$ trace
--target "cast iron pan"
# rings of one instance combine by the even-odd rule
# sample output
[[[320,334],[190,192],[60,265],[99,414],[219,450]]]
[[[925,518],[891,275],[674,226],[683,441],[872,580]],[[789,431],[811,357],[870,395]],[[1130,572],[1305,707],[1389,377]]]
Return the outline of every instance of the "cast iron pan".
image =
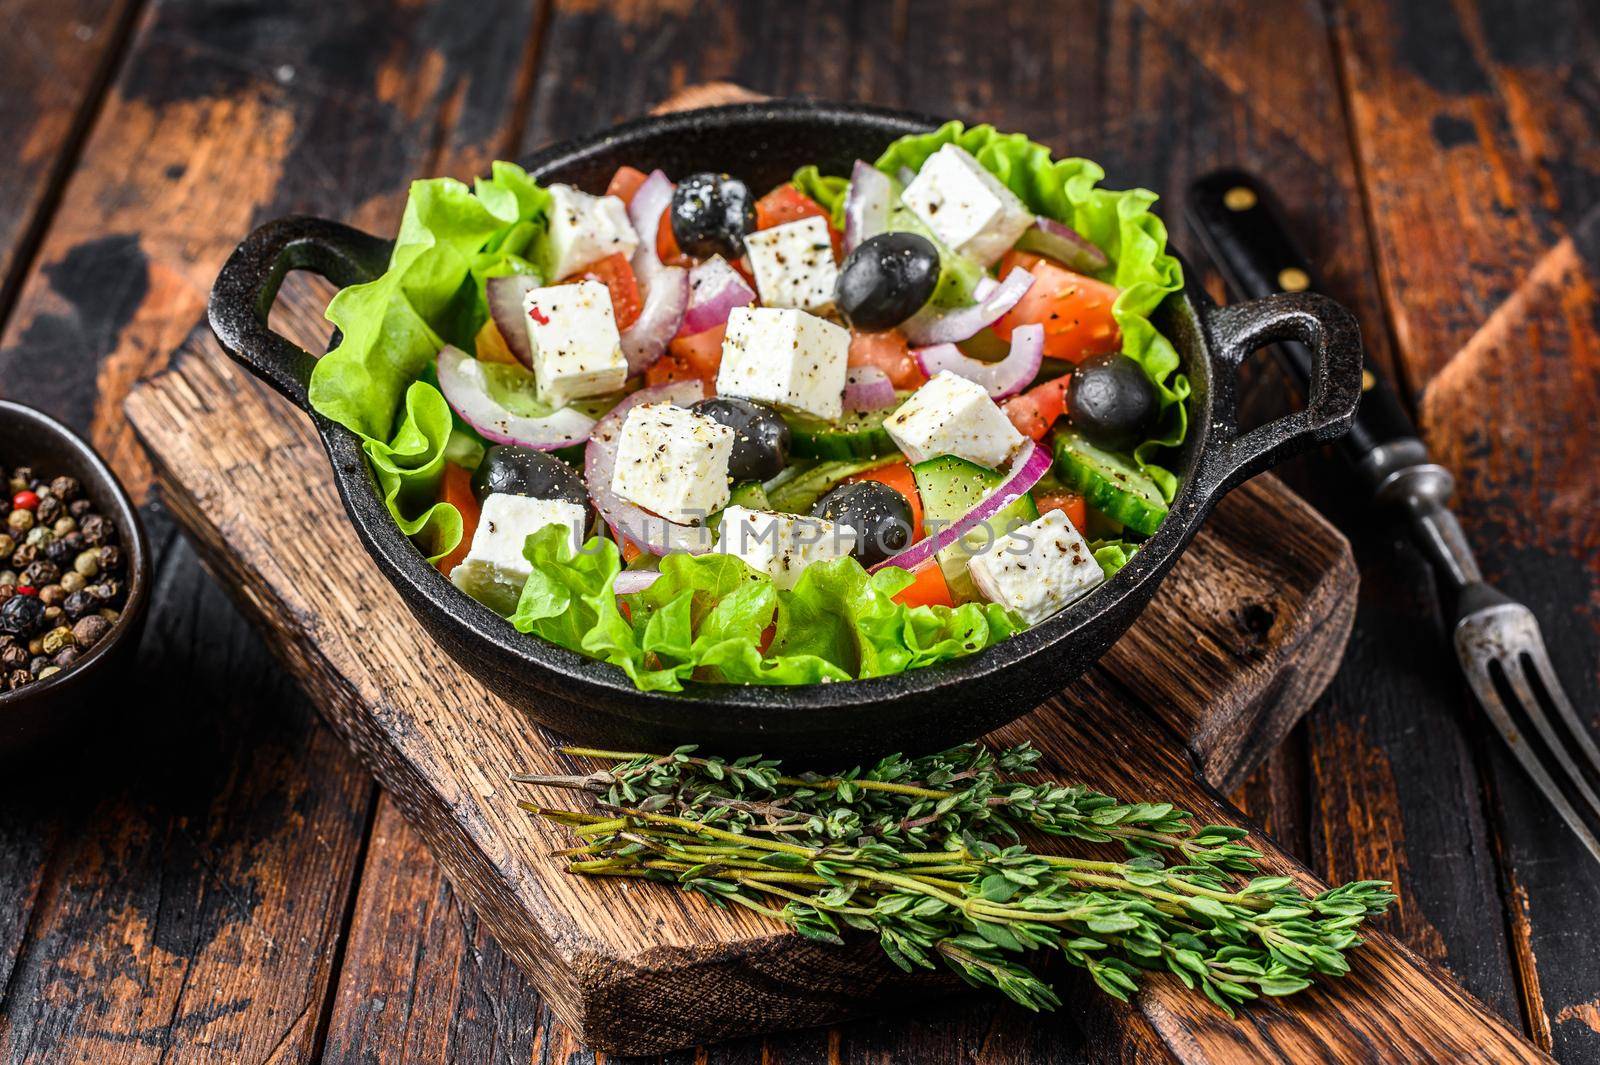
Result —
[[[893,751],[925,752],[974,738],[1012,720],[1071,683],[1129,627],[1218,498],[1243,480],[1300,451],[1339,436],[1350,423],[1358,401],[1362,353],[1356,322],[1341,306],[1313,294],[1288,294],[1219,309],[1194,285],[1164,302],[1155,321],[1176,346],[1194,389],[1187,442],[1175,458],[1183,484],[1164,524],[1115,578],[1058,616],[970,658],[893,677],[809,687],[695,686],[682,693],[639,693],[621,670],[519,633],[495,614],[455,589],[399,531],[382,504],[355,434],[311,411],[306,393],[315,358],[265,325],[281,280],[290,269],[310,269],[343,286],[371,280],[387,265],[389,242],[331,221],[295,216],[263,225],[236,249],[214,284],[209,306],[210,325],[229,353],[310,415],[328,452],[341,496],[360,539],[418,619],[460,666],[535,719],[578,741],[643,750],[694,742],[711,749],[843,764]],[[599,191],[622,163],[679,176],[702,170],[730,171],[757,188],[773,187],[809,161],[830,173],[847,173],[855,158],[874,158],[892,139],[938,125],[930,117],[858,106],[781,100],[648,117],[541,151],[526,161],[532,176]],[[1316,357],[1308,407],[1245,434],[1238,429],[1234,370],[1246,356],[1268,342],[1293,339],[1309,345]],[[440,676],[439,696],[450,699],[453,678]]]

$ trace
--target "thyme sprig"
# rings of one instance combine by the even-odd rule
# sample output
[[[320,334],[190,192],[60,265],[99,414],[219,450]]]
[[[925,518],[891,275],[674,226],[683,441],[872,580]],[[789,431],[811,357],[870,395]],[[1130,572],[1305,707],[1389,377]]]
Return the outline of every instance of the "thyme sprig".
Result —
[[[836,944],[848,929],[875,934],[888,957],[907,970],[945,964],[971,983],[995,988],[1030,1009],[1054,1008],[1060,999],[1019,957],[1037,949],[1057,950],[1112,996],[1126,1001],[1141,970],[1167,970],[1231,1014],[1235,1003],[1302,990],[1316,974],[1342,976],[1360,924],[1394,900],[1385,882],[1361,881],[1308,897],[1289,877],[1253,875],[1260,853],[1241,842],[1247,834],[1234,826],[1194,825],[1189,814],[1164,803],[1127,803],[1083,786],[1014,779],[1036,768],[1040,753],[1026,745],[999,752],[970,743],[924,759],[888,758],[867,770],[832,776],[784,776],[773,759],[699,757],[688,746],[664,755],[563,748],[567,755],[615,761],[612,768],[582,775],[520,775],[513,781],[587,791],[597,797],[596,812],[555,810],[524,802],[525,809],[572,828],[580,844],[559,853],[575,874],[653,879],[780,920],[812,939]],[[1124,858],[1079,857],[1040,853],[1023,842],[1029,833],[1121,846]]]

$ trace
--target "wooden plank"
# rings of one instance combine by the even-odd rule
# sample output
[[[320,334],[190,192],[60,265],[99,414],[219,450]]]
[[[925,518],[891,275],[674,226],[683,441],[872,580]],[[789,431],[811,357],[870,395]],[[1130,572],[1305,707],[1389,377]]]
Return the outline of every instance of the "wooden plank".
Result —
[[[1557,2],[1509,12],[1493,4],[1363,2],[1340,4],[1337,23],[1358,151],[1367,173],[1386,303],[1401,343],[1398,353],[1412,390],[1420,394],[1423,432],[1434,453],[1461,478],[1459,511],[1488,576],[1539,613],[1557,665],[1581,713],[1600,705],[1600,525],[1600,482],[1590,444],[1600,385],[1600,358],[1594,340],[1600,278],[1600,104],[1577,88],[1600,76],[1600,14],[1591,3]],[[1532,1032],[1560,1056],[1581,1060],[1600,1054],[1600,947],[1590,935],[1573,934],[1600,905],[1600,886],[1579,847],[1516,767],[1467,695],[1458,686],[1456,721],[1442,719],[1428,742],[1472,743],[1489,772],[1489,816],[1507,890],[1504,908],[1515,954],[1522,1011]],[[1475,805],[1480,789],[1467,779],[1456,794]]]
[[[194,353],[131,398],[128,411],[151,450],[168,497],[213,564],[224,567],[250,613],[266,623],[273,646],[314,691],[331,721],[357,746],[450,874],[453,883],[582,1040],[603,1049],[653,1050],[750,1030],[812,1023],[861,1008],[875,996],[906,993],[872,952],[820,950],[774,930],[748,914],[717,911],[640,885],[587,883],[561,874],[544,855],[560,838],[551,827],[519,816],[504,778],[519,768],[561,766],[514,710],[459,677],[391,592],[369,573],[353,538],[313,535],[297,523],[323,528],[337,503],[309,428],[218,355]],[[1185,1060],[1210,1060],[1242,1041],[1259,1049],[1323,1041],[1333,1056],[1377,1041],[1443,1053],[1488,1047],[1510,1058],[1530,1049],[1440,974],[1381,934],[1362,952],[1354,978],[1292,1002],[1265,1005],[1242,1024],[1226,1023],[1206,1005],[1155,980],[1133,1014],[1103,1006],[1118,1029],[1128,1026]],[[1051,770],[1129,794],[1171,796],[1209,818],[1237,817],[1192,778],[1187,754],[1174,754],[1163,730],[1128,712],[1137,702],[1115,669],[1096,668],[1072,693],[1070,705],[1055,705],[1004,731],[1001,743],[1030,737],[1053,755]],[[438,677],[455,676],[448,708],[432,697]],[[275,506],[292,484],[304,508]],[[1271,864],[1313,879],[1278,851]],[[1250,507],[1256,492],[1240,491],[1225,506]],[[315,571],[326,579],[307,583],[295,575]]]
[[[86,429],[137,493],[148,473],[120,414],[125,390],[192,329],[220,260],[255,218],[294,209],[386,220],[397,213],[410,175],[448,170],[469,174],[491,158],[526,93],[517,76],[538,12],[524,4],[476,5],[466,14],[396,5],[244,4],[220,18],[203,6],[158,4],[148,13],[71,177],[0,344],[0,389]],[[146,655],[192,674],[184,707],[227,709],[191,743],[174,743],[155,764],[172,779],[194,778],[179,800],[146,782],[103,789],[100,805],[46,818],[37,803],[6,808],[0,840],[0,878],[17,905],[0,918],[0,1040],[19,1060],[152,1060],[158,1057],[309,1061],[322,1037],[350,898],[360,871],[375,789],[341,743],[322,727],[292,684],[261,684],[245,695],[233,687],[240,677],[280,676],[234,610],[216,594],[158,507],[146,507],[147,520],[175,550],[163,551]],[[51,8],[51,33],[73,35],[72,3]],[[32,100],[65,89],[85,68],[35,90]],[[91,44],[116,31],[111,22],[87,28]],[[156,708],[169,688],[148,677]],[[0,80],[31,70],[4,63]]]
[[[0,145],[4,145],[8,163],[0,175],[0,319],[5,314],[83,134],[96,113],[107,79],[120,58],[128,27],[140,6],[138,0],[17,0],[5,6],[0,37]]]

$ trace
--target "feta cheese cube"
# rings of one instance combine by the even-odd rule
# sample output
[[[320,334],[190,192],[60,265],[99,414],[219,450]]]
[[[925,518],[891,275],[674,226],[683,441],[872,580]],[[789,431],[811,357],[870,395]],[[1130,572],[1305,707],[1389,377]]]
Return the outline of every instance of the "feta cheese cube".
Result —
[[[607,287],[599,282],[586,280],[571,284],[533,289],[524,298],[524,309],[534,356],[534,372],[539,399],[553,406],[563,406],[575,399],[620,391],[629,374]]]
[[[969,559],[969,572],[982,596],[1019,614],[1028,624],[1035,624],[1055,614],[1104,581],[1105,575],[1084,539],[1061,510],[1053,510],[1034,521],[997,540],[990,549]]]
[[[826,221],[814,216],[746,234],[744,242],[762,304],[769,307],[794,308],[820,313],[832,308],[838,272]]]
[[[989,266],[1009,250],[1035,220],[1023,202],[963,148],[947,143],[929,158],[905,190],[901,199],[949,249]]]
[[[952,455],[992,469],[1000,468],[1025,439],[982,386],[947,370],[939,373],[921,387],[884,421],[884,428],[913,465],[941,455]]]
[[[616,253],[631,257],[638,244],[638,238],[630,222],[625,204],[616,196],[594,196],[566,184],[549,185],[551,201],[548,237],[550,280],[560,280],[601,259]]]
[[[776,586],[783,589],[793,588],[805,568],[813,563],[849,555],[855,543],[856,530],[827,520],[799,515],[752,510],[739,505],[731,505],[722,511],[715,551],[738,557],[759,572],[768,573]]]
[[[729,463],[736,433],[727,426],[683,407],[660,403],[640,405],[629,410],[619,435],[617,456],[611,486],[616,494],[668,520],[695,525],[725,505],[730,497]]]
[[[838,418],[842,413],[842,394],[845,382],[850,335],[848,330],[798,309],[748,308],[733,309],[728,322],[716,385],[719,394],[772,403],[827,419]]]
[[[451,581],[502,614],[508,614],[513,610],[532,568],[522,554],[527,537],[549,525],[563,525],[570,531],[570,546],[575,553],[582,544],[587,522],[585,508],[569,500],[542,499],[496,492],[484,500],[476,530],[468,554],[450,573]]]

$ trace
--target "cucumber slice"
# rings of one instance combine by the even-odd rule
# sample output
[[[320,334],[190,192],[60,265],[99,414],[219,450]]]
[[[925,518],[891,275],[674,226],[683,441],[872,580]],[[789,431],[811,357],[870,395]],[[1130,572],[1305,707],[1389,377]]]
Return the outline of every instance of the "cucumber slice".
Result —
[[[838,421],[830,421],[803,414],[787,413],[783,416],[791,431],[791,449],[797,456],[822,459],[853,459],[896,455],[896,446],[883,426],[883,422],[896,408],[892,406],[871,412],[848,412]]]
[[[766,511],[772,509],[763,484],[754,480],[735,483],[731,488],[728,506],[739,505],[751,510]],[[723,511],[719,510],[707,519],[707,526],[714,531],[719,531]]]
[[[912,471],[922,503],[925,524],[932,530],[952,523],[970,511],[1003,482],[1003,475],[954,456],[942,456],[913,466]],[[971,558],[990,549],[995,541],[1039,517],[1032,495],[1024,494],[939,553],[938,560],[953,599],[958,603],[981,599],[967,568]]]
[[[885,465],[883,458],[820,461],[792,477],[785,478],[783,473],[765,484],[769,500],[769,509],[780,512],[804,514],[827,492],[850,476]]]
[[[1056,461],[1054,470],[1063,482],[1085,496],[1088,506],[1140,534],[1153,535],[1165,517],[1168,508],[1156,484],[1141,472],[1127,457],[1096,447],[1075,430],[1063,428],[1055,433],[1053,444]]]

